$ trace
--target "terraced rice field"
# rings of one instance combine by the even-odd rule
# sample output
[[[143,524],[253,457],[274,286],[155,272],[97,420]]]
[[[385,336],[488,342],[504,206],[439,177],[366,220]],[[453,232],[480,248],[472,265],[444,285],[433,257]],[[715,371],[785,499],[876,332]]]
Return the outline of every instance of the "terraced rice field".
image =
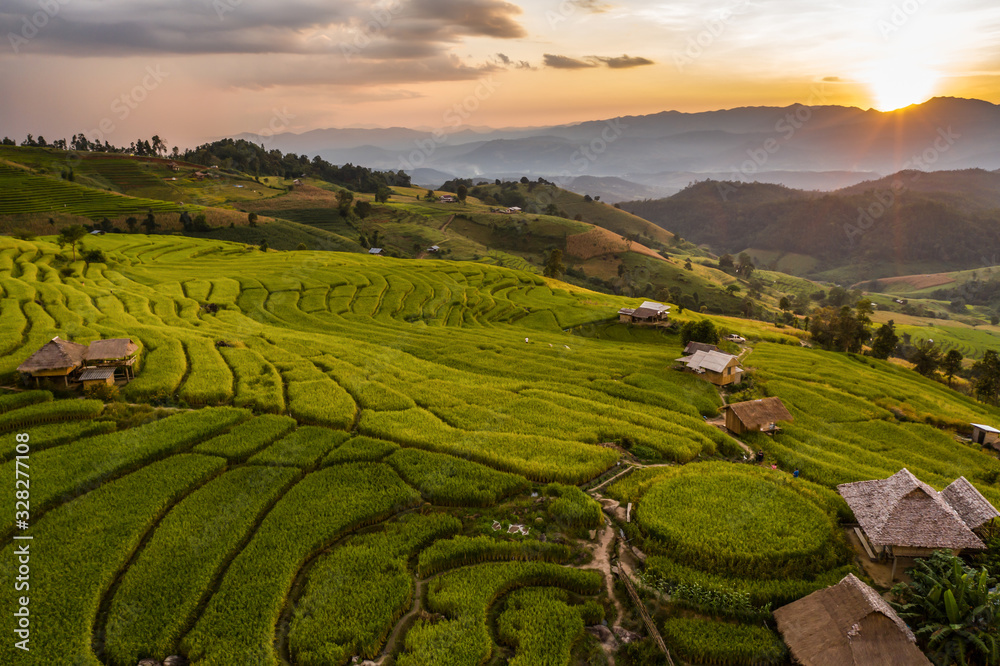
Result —
[[[124,215],[143,215],[148,212],[179,212],[196,208],[166,201],[126,196],[85,187],[72,182],[34,175],[25,170],[0,164],[0,215],[11,215],[53,212],[79,215],[98,220],[104,217],[112,218]]]
[[[179,407],[177,413],[131,427],[118,427],[117,407],[94,400],[53,400],[43,392],[0,397],[0,465],[14,478],[17,431],[31,434],[32,499],[29,531],[36,544],[60,544],[32,552],[32,613],[47,621],[33,625],[31,662],[131,666],[141,658],[185,654],[197,664],[345,664],[354,656],[378,657],[388,646],[401,664],[479,664],[494,657],[525,665],[543,659],[562,664],[581,639],[581,626],[600,622],[608,603],[599,572],[573,567],[580,551],[556,540],[596,527],[594,503],[570,486],[590,481],[621,462],[620,449],[598,445],[613,442],[677,464],[741,455],[737,443],[703,420],[721,405],[715,389],[696,377],[669,369],[680,350],[676,335],[578,337],[565,330],[605,320],[635,301],[566,288],[533,274],[484,264],[375,258],[354,254],[256,251],[237,244],[176,237],[112,234],[83,241],[104,251],[108,264],[73,264],[77,277],[62,276],[69,261],[52,242],[0,239],[0,378],[11,381],[20,362],[55,335],[78,342],[128,336],[141,345],[139,377],[121,390],[125,401]],[[715,545],[728,550],[708,565],[696,541],[663,549],[657,576],[712,592],[744,585],[753,622],[768,602],[797,598],[843,574],[834,521],[847,518],[828,485],[843,480],[889,475],[903,465],[938,487],[962,473],[996,502],[1000,463],[927,424],[897,421],[896,414],[940,424],[1000,420],[999,414],[895,366],[774,343],[758,343],[749,361],[767,391],[782,397],[797,419],[779,438],[752,441],[786,468],[802,468],[801,489],[789,489],[785,471],[741,478],[728,461],[644,470],[623,481],[614,492],[639,500],[639,524],[653,538],[671,538],[677,526],[664,518],[685,495],[666,475],[682,469],[701,498],[685,510],[710,516],[716,487],[766,501],[760,516],[792,506],[799,522],[773,520],[772,532],[815,535],[808,544],[796,535],[763,556],[744,546],[759,536],[745,520]],[[739,658],[781,658],[772,633],[732,630],[760,645]],[[712,627],[670,625],[671,635],[693,655]],[[752,566],[794,578],[751,582],[733,576],[733,567]],[[492,530],[492,521],[514,523],[515,510],[530,530],[527,536]],[[419,600],[433,616],[394,628]],[[13,577],[13,544],[0,551],[0,572]],[[0,649],[2,664],[23,658],[9,640]],[[3,495],[11,511],[15,499],[7,484]],[[814,557],[817,539],[831,552]]]

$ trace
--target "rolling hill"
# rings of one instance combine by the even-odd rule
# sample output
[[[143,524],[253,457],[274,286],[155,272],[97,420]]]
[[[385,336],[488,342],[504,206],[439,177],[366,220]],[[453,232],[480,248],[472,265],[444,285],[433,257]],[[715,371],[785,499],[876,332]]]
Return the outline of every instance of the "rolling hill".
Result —
[[[887,178],[864,183],[831,193],[804,192],[775,185],[704,180],[667,199],[622,203],[623,208],[683,235],[695,243],[705,243],[717,253],[754,250],[772,254],[765,266],[785,254],[804,255],[815,261],[806,274],[820,278],[851,282],[916,273],[980,268],[998,263],[994,258],[1000,253],[1000,171],[970,170],[947,172],[904,171]]]

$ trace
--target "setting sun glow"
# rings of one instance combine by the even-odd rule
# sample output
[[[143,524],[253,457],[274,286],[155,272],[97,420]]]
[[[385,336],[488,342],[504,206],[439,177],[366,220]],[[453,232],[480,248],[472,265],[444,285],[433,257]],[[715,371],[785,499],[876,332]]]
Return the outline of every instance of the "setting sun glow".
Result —
[[[915,104],[921,103],[933,96],[938,79],[938,74],[931,70],[906,63],[892,62],[871,72],[867,78],[875,103],[875,107],[882,111],[889,111]]]

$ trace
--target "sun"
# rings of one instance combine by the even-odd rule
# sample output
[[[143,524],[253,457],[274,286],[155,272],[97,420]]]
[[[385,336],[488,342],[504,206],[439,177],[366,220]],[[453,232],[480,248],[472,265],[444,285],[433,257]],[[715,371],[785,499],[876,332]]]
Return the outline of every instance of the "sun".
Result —
[[[867,77],[867,81],[875,100],[875,107],[881,111],[890,111],[914,104],[922,103],[933,96],[939,76],[936,72],[918,65],[899,61],[892,61],[870,71]]]

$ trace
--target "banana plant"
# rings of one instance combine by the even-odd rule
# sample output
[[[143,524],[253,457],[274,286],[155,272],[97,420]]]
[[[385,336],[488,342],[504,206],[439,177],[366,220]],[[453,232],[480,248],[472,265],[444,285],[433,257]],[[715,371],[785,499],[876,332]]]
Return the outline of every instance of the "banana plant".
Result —
[[[1000,595],[995,588],[997,582],[985,568],[976,571],[948,551],[937,551],[930,558],[916,560],[916,566],[908,571],[913,582],[899,584],[893,588],[894,601],[893,605],[900,617],[911,626],[921,645],[932,659],[943,666],[1000,666]]]

